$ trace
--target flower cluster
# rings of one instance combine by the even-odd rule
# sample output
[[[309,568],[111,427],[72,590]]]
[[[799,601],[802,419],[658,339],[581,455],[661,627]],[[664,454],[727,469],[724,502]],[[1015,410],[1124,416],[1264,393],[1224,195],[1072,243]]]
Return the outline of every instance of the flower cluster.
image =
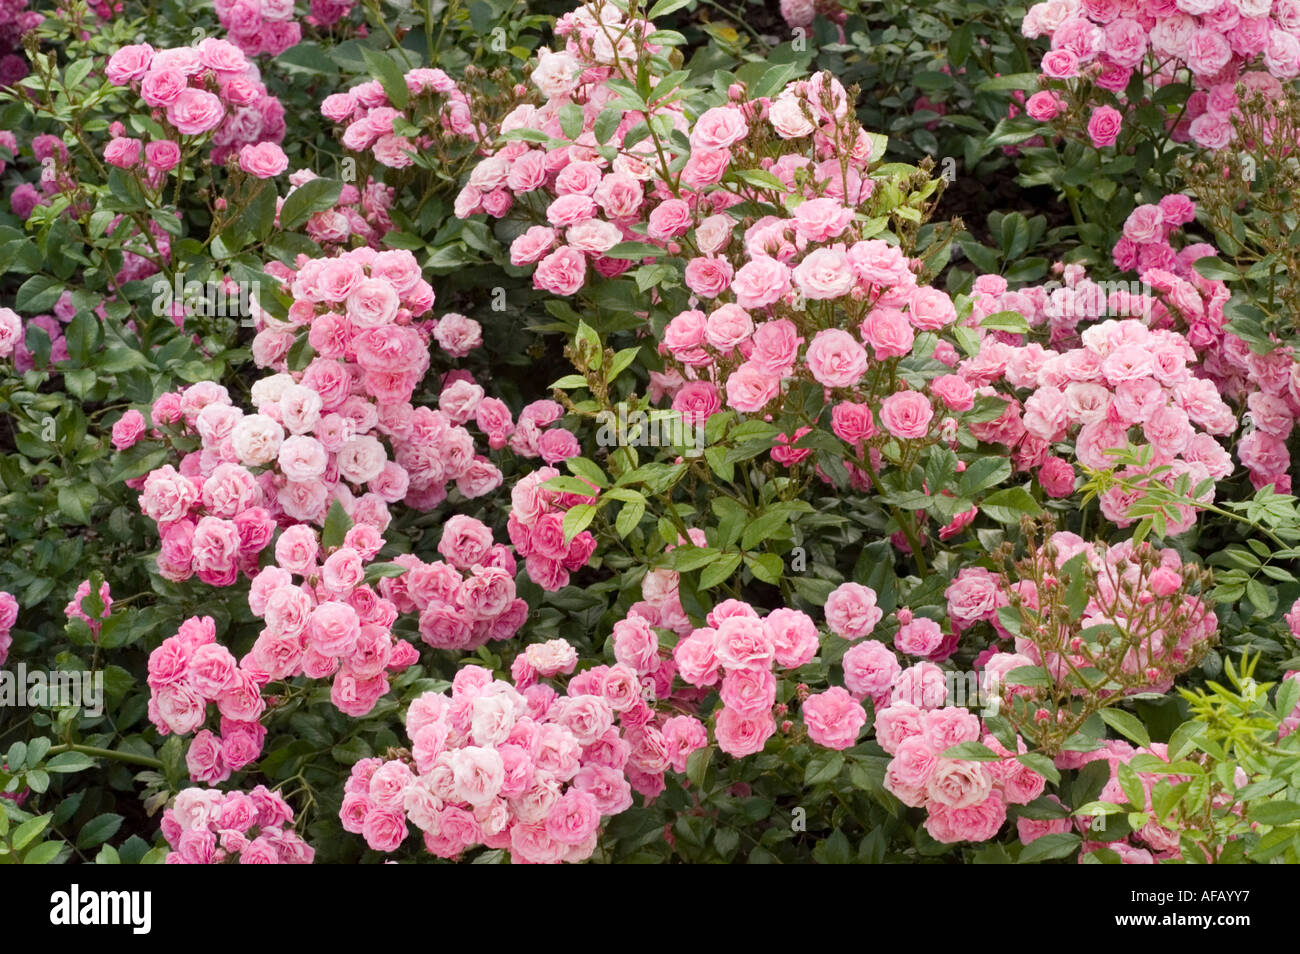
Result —
[[[429,145],[427,137],[411,137],[419,131],[412,123],[412,117],[436,116],[444,133],[477,142],[484,134],[483,126],[475,123],[468,98],[449,75],[437,68],[415,68],[404,75],[405,86],[415,99],[405,111],[394,107],[380,83],[372,80],[364,82],[343,93],[330,94],[322,101],[321,112],[328,120],[345,125],[341,135],[341,143],[348,151],[359,153],[369,152],[378,163],[389,168],[405,168],[413,163],[413,155]]]
[[[306,235],[327,251],[344,250],[360,243],[379,250],[384,235],[394,228],[389,214],[395,200],[395,189],[368,177],[364,189],[348,183],[343,185],[338,201],[333,208],[320,211],[309,216],[302,228]],[[293,190],[318,176],[312,170],[300,169],[288,176],[291,188],[284,198],[292,194]]]
[[[215,625],[211,617],[192,617],[182,623],[177,633],[165,639],[149,656],[147,680],[151,693],[147,715],[161,734],[189,735],[199,729],[206,720],[208,702],[215,703],[222,719],[220,738],[205,730],[203,741],[193,744],[190,769],[196,781],[217,782],[256,760],[261,751],[265,730],[258,721],[266,708],[255,675],[243,669],[230,651],[216,641]]]
[[[405,726],[413,747],[396,759],[364,759],[353,766],[339,815],[346,830],[362,835],[373,850],[396,851],[408,834],[408,821],[421,830],[426,850],[439,857],[454,858],[479,845],[508,850],[513,863],[560,863],[586,860],[594,851],[602,820],[630,808],[633,800],[628,775],[638,765],[663,768],[670,764],[663,736],[627,717],[644,705],[635,678],[601,679],[594,669],[571,681],[564,696],[545,683],[534,682],[523,689],[492,677],[491,671],[470,665],[458,672],[450,693],[425,693],[410,704]],[[553,674],[572,669],[577,656],[548,645],[534,655],[543,672]]]
[[[508,447],[515,455],[526,458],[541,458],[545,464],[553,465],[581,454],[577,438],[572,432],[557,424],[564,414],[563,405],[548,399],[534,401],[522,408],[516,422],[505,402],[488,396],[468,371],[455,371],[445,375],[438,401],[439,407],[455,425],[463,425],[472,421],[487,438],[490,449],[498,450]],[[479,339],[447,334],[439,342],[454,356],[476,346]]]
[[[1008,805],[1025,805],[1042,795],[1047,780],[1016,757],[1027,749],[1017,736],[1015,753],[984,731],[979,717],[965,708],[946,705],[942,674],[937,681],[937,691],[909,692],[924,682],[904,679],[909,670],[901,674],[888,704],[877,709],[875,720],[876,740],[891,757],[883,786],[907,806],[927,809],[925,828],[939,842],[984,841],[995,837],[1006,819]],[[990,754],[977,759],[945,757],[946,750],[964,743],[979,743]]]
[[[0,86],[11,86],[28,74],[27,62],[21,51],[21,38],[23,34],[39,25],[44,19],[43,15],[27,9],[29,0],[1,0],[0,5]]]
[[[793,671],[808,663],[818,653],[819,639],[817,625],[806,613],[782,606],[761,617],[751,604],[732,599],[718,604],[706,617],[707,624],[678,641],[672,652],[679,678],[697,688],[718,686],[721,705],[714,716],[714,734],[720,750],[737,757],[758,753],[778,728],[774,717],[778,669]],[[840,700],[833,690],[805,701],[803,713],[811,737],[839,749],[851,744],[865,721],[865,711],[851,700]],[[645,620],[633,615],[614,626],[615,655],[619,661],[645,672],[658,660],[658,638]]]
[[[225,387],[211,382],[200,382],[181,391],[165,393],[154,402],[150,413],[155,428],[179,424],[183,431],[195,431],[203,441],[203,449],[184,455],[179,470],[168,463],[151,471],[141,482],[140,510],[157,524],[162,546],[156,562],[163,577],[178,583],[195,575],[211,586],[233,585],[241,571],[250,576],[257,571],[258,556],[270,542],[283,508],[279,505],[272,472],[255,475],[246,466],[263,461],[248,449],[260,434],[249,434],[258,422],[246,423],[240,433],[241,456],[234,448],[235,427],[244,417],[232,404]],[[219,448],[224,443],[230,454],[226,456]]]
[[[1196,260],[1218,254],[1213,245],[1192,243],[1175,252],[1170,241],[1173,229],[1194,219],[1195,205],[1181,195],[1164,197],[1159,203],[1138,206],[1125,223],[1124,234],[1114,250],[1115,265],[1122,269],[1139,269],[1142,280],[1154,290],[1160,311],[1152,317],[1155,323],[1167,319],[1184,328],[1187,340],[1198,352],[1200,375],[1243,410],[1247,426],[1238,437],[1236,452],[1256,489],[1272,484],[1279,493],[1291,492],[1289,438],[1300,410],[1300,364],[1291,346],[1281,345],[1261,353],[1229,329],[1223,306],[1231,297],[1225,282],[1205,278],[1192,266]]]
[[[17,599],[10,593],[6,591],[0,591],[0,666],[7,660],[12,641],[11,631],[16,623],[19,607]]]
[[[1177,550],[1123,541],[1112,546],[1088,542],[1067,530],[1051,534],[1034,552],[1017,564],[1018,581],[1010,582],[985,570],[968,569],[947,589],[948,607],[955,626],[968,626],[981,619],[990,623],[1002,638],[1014,638],[1014,652],[994,650],[982,657],[985,672],[1009,698],[1022,697],[1030,703],[1052,690],[1019,685],[1013,671],[1028,666],[1050,675],[1052,685],[1076,696],[1091,691],[1100,696],[1112,695],[1112,690],[1085,689],[1076,674],[1083,671],[1101,673],[1114,685],[1129,685],[1132,691],[1168,691],[1175,675],[1198,663],[1217,635],[1218,621],[1211,605],[1192,591],[1197,568],[1185,565]],[[1058,602],[1062,582],[1076,579],[1086,597],[1077,609]],[[1009,622],[997,610],[1010,605],[1020,622]]]
[[[102,626],[102,621],[110,616],[113,603],[109,582],[102,581],[96,595],[102,607],[95,618],[88,615],[83,607],[83,600],[90,595],[92,585],[88,579],[80,583],[72,598],[63,610],[69,620],[78,619],[86,623],[93,636],[97,636]],[[16,613],[16,603],[14,609]]]
[[[275,56],[296,45],[301,39],[301,26],[295,19],[294,0],[216,0],[214,7],[220,24],[228,33],[231,42],[249,56],[264,54]],[[352,3],[344,1],[342,15],[350,10]]]
[[[1005,412],[996,420],[971,426],[979,439],[1012,447],[1021,468],[1045,468],[1054,445],[1072,438],[1074,459],[1092,470],[1112,470],[1118,463],[1109,450],[1151,449],[1150,466],[1126,466],[1116,473],[1131,489],[1117,483],[1101,496],[1102,513],[1121,528],[1133,522],[1128,513],[1149,478],[1171,485],[1186,474],[1198,500],[1212,503],[1214,483],[1232,472],[1231,456],[1214,438],[1236,431],[1236,417],[1211,380],[1193,374],[1198,355],[1184,336],[1173,330],[1151,328],[1139,319],[1107,319],[1082,330],[1080,346],[1056,352],[1031,343],[1018,348],[991,334],[984,337],[978,354],[959,363],[959,372],[973,388],[989,388],[999,380],[1029,394],[1022,400],[1007,395]],[[1179,505],[1180,518],[1170,524],[1170,533],[1184,532],[1195,522],[1195,507]],[[1057,483],[1072,488],[1073,474],[1048,472],[1039,479],[1051,493]]]
[[[1053,81],[1085,81],[1122,99],[1135,70],[1145,78],[1144,91],[1177,83],[1190,83],[1194,90],[1179,115],[1167,121],[1175,139],[1218,150],[1227,147],[1235,136],[1231,119],[1238,110],[1237,84],[1268,96],[1281,96],[1281,82],[1300,77],[1300,6],[1292,0],[1176,0],[1145,0],[1136,4],[1115,0],[1052,0],[1031,5],[1021,26],[1026,37],[1050,35],[1051,48],[1041,61],[1042,76]],[[1114,106],[1095,107],[1087,124],[1088,134],[1097,147],[1114,145],[1124,116]],[[1056,92],[1046,89],[1029,98],[1026,111],[1037,120],[1051,120],[1065,107]]]
[[[842,25],[847,18],[847,13],[843,8],[841,0],[780,0],[780,12],[788,27],[792,29],[806,29],[811,27],[816,16],[823,16],[840,27],[841,38],[843,34]]]
[[[471,336],[470,320],[450,314],[437,323],[414,321],[431,308],[434,295],[410,252],[361,248],[332,259],[306,260],[296,274],[270,265],[290,285],[295,299],[285,323],[256,308],[260,327],[253,344],[254,360],[278,371],[254,383],[251,394],[257,410],[249,415],[233,405],[225,387],[208,381],[158,398],[151,413],[155,425],[184,423],[180,433],[196,432],[203,443],[181,460],[179,470],[167,464],[150,473],[143,482],[142,510],[158,523],[163,540],[159,569],[170,579],[185,579],[194,572],[211,585],[230,585],[241,569],[251,572],[277,524],[323,523],[333,501],[340,501],[351,520],[385,531],[391,518],[387,507],[400,501],[428,510],[445,498],[451,480],[466,497],[476,497],[500,485],[501,471],[475,452],[472,436],[440,411],[410,405],[411,395],[429,367],[428,338],[462,341]],[[317,354],[302,371],[288,371],[287,356],[305,326],[308,346]],[[390,438],[393,460],[380,436]]]
[[[295,300],[284,322],[262,311],[253,349],[255,362],[278,372],[254,386],[254,399],[293,408],[278,418],[304,449],[318,445],[327,453],[327,466],[292,478],[300,505],[294,519],[310,520],[324,513],[338,477],[356,486],[365,486],[382,501],[428,509],[443,501],[452,482],[466,499],[484,495],[501,484],[501,472],[485,457],[475,454],[473,437],[443,412],[411,405],[411,396],[429,368],[429,341],[435,341],[451,356],[460,357],[481,343],[480,327],[473,320],[451,312],[437,320],[417,321],[431,309],[435,296],[411,252],[403,250],[377,251],[363,247],[326,259],[308,259],[294,272],[275,264],[267,267],[287,283]],[[288,355],[303,329],[314,358],[301,373],[288,371]],[[394,449],[391,461],[376,433],[388,437]]]
[[[210,789],[188,788],[179,792],[162,816],[161,831],[170,849],[165,858],[166,864],[207,864],[232,863],[249,864],[311,864],[316,852],[293,830],[294,814],[292,807],[276,792],[260,785],[248,792],[232,791],[224,793]]]
[[[433,648],[449,650],[473,650],[488,642],[509,639],[520,629],[528,614],[528,603],[517,597],[515,584],[516,562],[508,546],[494,543],[491,530],[475,518],[457,514],[446,521],[438,548],[445,561],[427,563],[410,554],[399,555],[392,562],[407,569],[403,575],[379,580],[379,592],[402,613],[418,612],[420,637]]]
[[[165,134],[146,143],[122,135],[111,140],[105,150],[105,160],[116,166],[137,170],[155,187],[180,163],[192,145],[189,137],[212,137],[211,160],[218,165],[247,145],[281,142],[285,133],[284,107],[262,84],[257,68],[236,45],[210,36],[196,46],[156,50],[147,43],[123,47],[111,55],[104,74],[116,86],[130,86],[150,108]]]
[[[1094,822],[1091,817],[1079,816],[1072,823],[1085,835],[1079,860],[1097,849],[1108,849],[1116,853],[1123,864],[1154,864],[1182,858],[1179,830],[1160,824],[1153,816],[1140,828],[1123,838],[1103,841],[1090,839],[1087,834]],[[1106,760],[1111,774],[1097,800],[1119,806],[1129,804],[1129,796],[1119,778],[1119,767],[1128,766],[1136,756],[1149,756],[1168,763],[1168,749],[1164,743],[1153,743],[1148,747],[1137,748],[1121,740],[1108,740],[1103,747],[1094,751],[1062,753],[1056,760],[1058,767],[1076,769],[1092,762]],[[1190,780],[1186,777],[1170,773],[1134,770],[1134,774],[1139,782],[1144,795],[1144,803],[1137,809],[1152,812],[1152,796],[1155,785],[1164,779],[1171,787]],[[1037,821],[1022,819],[1017,822],[1018,834],[1024,843],[1047,834],[1072,828],[1069,818]],[[1238,767],[1238,779],[1245,773]]]
[[[570,574],[585,566],[596,548],[596,538],[585,529],[567,541],[564,527],[564,515],[574,505],[593,503],[598,489],[592,486],[592,495],[558,492],[543,485],[560,474],[554,467],[545,466],[522,476],[511,489],[511,510],[507,526],[510,539],[518,555],[525,559],[525,568],[530,579],[548,591],[555,591],[568,584]]]

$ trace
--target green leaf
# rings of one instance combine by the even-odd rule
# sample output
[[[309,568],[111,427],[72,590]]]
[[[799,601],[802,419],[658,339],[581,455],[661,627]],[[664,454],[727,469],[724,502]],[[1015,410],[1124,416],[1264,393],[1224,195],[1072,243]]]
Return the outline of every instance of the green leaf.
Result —
[[[1002,311],[988,316],[979,324],[983,328],[1021,334],[1029,333],[1030,327],[1027,321],[1021,313],[1014,311]]]
[[[998,522],[1011,524],[1016,523],[1024,516],[1038,516],[1043,511],[1035,499],[1023,487],[1009,487],[991,494],[980,503],[980,510]]]
[[[1000,755],[978,741],[967,741],[949,747],[941,753],[943,758],[982,761],[995,761],[1003,759]]]
[[[343,183],[334,179],[315,178],[298,187],[285,199],[280,212],[280,229],[287,231],[295,229],[305,222],[311,215],[334,207],[338,202]]]
[[[741,563],[743,556],[739,553],[725,553],[701,572],[699,587],[703,589],[709,589],[729,579]]]
[[[346,512],[341,501],[335,500],[332,504],[327,515],[322,531],[321,542],[322,547],[327,550],[341,546],[347,533],[353,527],[353,522]]]
[[[1100,716],[1106,724],[1132,742],[1141,747],[1149,747],[1151,743],[1149,735],[1145,727],[1137,717],[1125,710],[1107,707],[1100,710]]]
[[[385,52],[381,52],[365,47],[361,47],[361,54],[368,70],[380,83],[392,106],[400,110],[405,109],[409,101],[409,91],[406,85],[403,71],[396,61]]]
[[[368,565],[365,569],[365,582],[369,585],[382,578],[394,578],[402,575],[407,572],[408,568],[400,564],[392,562],[382,562]]]
[[[693,0],[657,0],[646,15],[647,20],[653,20],[661,16],[664,16],[688,5]]]
[[[64,847],[63,842],[49,841],[38,845],[26,854],[23,860],[23,864],[48,864],[54,861]]]
[[[689,781],[696,786],[702,786],[714,752],[714,746],[706,746],[691,753],[688,759],[685,773]]]
[[[1060,784],[1060,775],[1052,760],[1041,753],[1031,752],[1017,755],[1017,761],[1036,772],[1054,784]]]
[[[57,773],[68,773],[80,771],[93,767],[96,762],[82,752],[69,751],[58,754],[47,762],[44,767],[47,771]]]
[[[1251,821],[1261,824],[1273,826],[1285,825],[1300,819],[1300,804],[1284,800],[1275,800],[1255,804],[1249,808],[1248,814]]]
[[[10,840],[13,849],[20,851],[42,834],[52,818],[52,813],[45,814],[25,821],[15,830]]]
[[[1037,89],[1039,74],[1035,72],[1026,72],[989,78],[976,86],[976,92],[983,92]]]
[[[586,504],[579,504],[567,510],[563,522],[563,527],[566,543],[570,542],[592,522],[597,509],[596,505]]]
[[[664,254],[665,248],[647,242],[633,241],[625,241],[617,244],[605,253],[605,257],[609,258],[639,261],[645,258],[654,258]]]
[[[818,752],[809,759],[805,767],[804,786],[812,786],[830,782],[837,778],[843,770],[845,763],[844,757],[838,752]]]
[[[118,831],[123,821],[123,816],[112,813],[107,813],[100,815],[84,825],[79,833],[76,844],[79,849],[91,848],[104,842]]]
[[[1017,863],[1026,864],[1067,857],[1075,853],[1081,844],[1081,837],[1077,834],[1069,832],[1058,832],[1041,836],[1035,839],[1021,851]]]
[[[1011,476],[1012,466],[1009,457],[990,455],[981,457],[970,463],[960,475],[959,494],[963,497],[971,498],[981,492],[1002,482]],[[942,488],[931,487],[933,493]]]
[[[1227,282],[1236,280],[1241,277],[1239,272],[1234,268],[1226,263],[1215,254],[1198,258],[1193,264],[1193,268],[1202,276],[1208,279]]]

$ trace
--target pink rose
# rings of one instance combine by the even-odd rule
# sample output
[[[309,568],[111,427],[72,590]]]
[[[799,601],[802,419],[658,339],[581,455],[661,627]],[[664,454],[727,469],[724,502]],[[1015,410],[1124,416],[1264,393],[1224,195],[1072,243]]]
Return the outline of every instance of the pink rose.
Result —
[[[166,118],[182,135],[197,135],[210,131],[220,125],[225,116],[225,109],[220,100],[214,93],[190,87],[182,91],[171,104],[166,107]]]
[[[869,635],[884,615],[876,604],[876,592],[870,588],[854,582],[845,582],[838,587],[828,596],[825,606],[827,624],[832,632],[846,639],[857,640]]]
[[[284,172],[288,167],[289,162],[287,157],[279,146],[271,142],[262,142],[255,145],[246,145],[241,148],[239,155],[240,168],[256,178],[263,179],[272,178]]]
[[[838,329],[827,329],[819,332],[808,346],[806,356],[810,371],[818,382],[827,387],[851,387],[856,384],[867,369],[867,355],[865,349],[845,331]]]
[[[933,409],[929,400],[921,392],[911,391],[902,391],[891,395],[882,402],[880,410],[881,422],[890,433],[901,439],[923,439],[928,433],[930,423],[933,417]]]
[[[858,734],[866,720],[866,713],[863,707],[843,688],[837,686],[811,696],[802,704],[801,710],[811,741],[829,748],[844,750],[855,744]]]
[[[1115,145],[1122,123],[1122,114],[1111,106],[1101,106],[1092,111],[1087,126],[1087,131],[1095,148],[1099,148]]]
[[[112,442],[115,449],[124,450],[134,445],[146,431],[146,423],[142,414],[138,410],[132,409],[124,413],[112,427]]]

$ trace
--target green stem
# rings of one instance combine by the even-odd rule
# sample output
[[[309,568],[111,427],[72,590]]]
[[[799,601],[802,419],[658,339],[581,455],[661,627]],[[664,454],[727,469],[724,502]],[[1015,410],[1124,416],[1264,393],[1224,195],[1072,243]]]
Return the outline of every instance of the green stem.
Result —
[[[52,756],[66,752],[78,752],[92,757],[107,759],[162,770],[164,767],[162,762],[155,758],[101,748],[69,743],[52,746],[47,754]]]

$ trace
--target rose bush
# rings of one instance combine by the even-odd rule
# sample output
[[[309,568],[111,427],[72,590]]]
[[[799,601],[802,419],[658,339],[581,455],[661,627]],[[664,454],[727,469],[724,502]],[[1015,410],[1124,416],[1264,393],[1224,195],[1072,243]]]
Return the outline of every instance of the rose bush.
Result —
[[[1020,19],[984,0],[908,5],[792,2],[734,11],[675,0],[521,5],[501,0],[430,10],[240,0],[193,12],[198,32],[134,5],[0,10],[0,285],[0,504],[0,675],[39,674],[1,702],[0,811],[0,861],[122,863],[555,862],[1252,862],[1300,860],[1300,798],[1291,782],[1300,699],[1300,520],[1292,487],[1300,388],[1293,210],[1275,197],[1294,186],[1300,20],[1288,3],[1044,2]]]

